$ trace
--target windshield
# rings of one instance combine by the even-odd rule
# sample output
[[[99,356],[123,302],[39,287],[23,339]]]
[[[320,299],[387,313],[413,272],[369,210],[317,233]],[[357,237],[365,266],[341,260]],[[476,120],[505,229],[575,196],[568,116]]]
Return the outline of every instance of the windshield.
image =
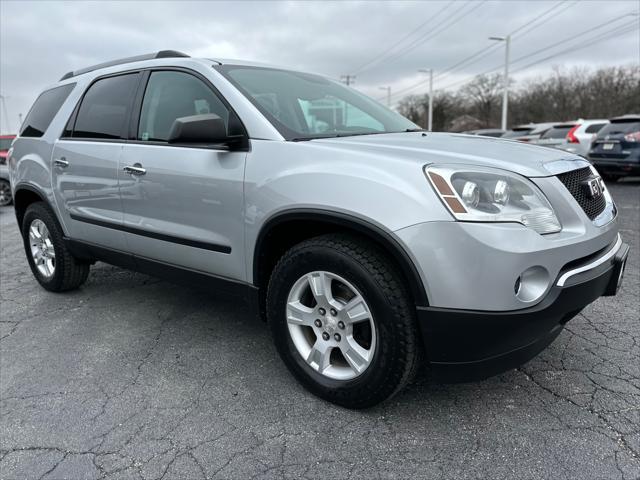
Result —
[[[10,150],[9,149],[13,140],[13,138],[4,138],[0,139],[0,151]]]
[[[501,137],[504,138],[514,138],[528,135],[533,129],[531,128],[517,128],[519,129],[514,129],[510,131],[508,131]]]
[[[372,134],[379,133],[394,133],[420,129],[417,125],[362,94],[342,84],[317,75],[308,74],[271,68],[228,65],[214,67],[248,98],[287,140],[307,140],[318,138]]]

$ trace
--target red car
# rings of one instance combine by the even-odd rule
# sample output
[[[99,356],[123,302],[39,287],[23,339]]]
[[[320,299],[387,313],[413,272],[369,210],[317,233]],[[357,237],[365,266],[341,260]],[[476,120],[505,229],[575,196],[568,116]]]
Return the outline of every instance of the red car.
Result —
[[[12,202],[12,198],[8,174],[8,170],[6,166],[8,151],[15,136],[16,135],[0,135],[0,206],[10,205]]]

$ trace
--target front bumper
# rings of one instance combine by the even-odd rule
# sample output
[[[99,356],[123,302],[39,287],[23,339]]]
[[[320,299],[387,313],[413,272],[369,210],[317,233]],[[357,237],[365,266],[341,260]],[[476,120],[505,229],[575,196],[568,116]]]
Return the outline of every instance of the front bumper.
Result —
[[[541,302],[532,307],[514,311],[498,312],[463,310],[429,307],[418,307],[418,320],[429,360],[435,377],[447,381],[467,381],[485,378],[521,365],[535,356],[557,337],[565,324],[587,305],[603,295],[614,295],[620,285],[629,248],[619,237],[614,246],[602,253],[579,264],[574,264],[560,272],[552,288]]]

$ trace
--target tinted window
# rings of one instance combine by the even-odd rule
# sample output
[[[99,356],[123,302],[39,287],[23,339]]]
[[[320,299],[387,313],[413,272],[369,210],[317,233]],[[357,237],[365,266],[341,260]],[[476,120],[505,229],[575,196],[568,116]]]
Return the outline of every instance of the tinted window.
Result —
[[[13,138],[2,138],[4,139],[0,139],[0,151],[10,150],[9,149],[13,140]]]
[[[608,124],[603,127],[598,133],[598,138],[601,138],[607,135],[625,134],[640,131],[640,121],[630,121],[628,122],[617,122]]]
[[[524,136],[529,134],[532,130],[533,129],[519,129],[517,130],[508,131],[501,137],[504,138],[514,138]]]
[[[26,137],[42,137],[56,114],[76,84],[74,83],[54,88],[43,92],[37,99],[24,121],[20,135]]]
[[[110,77],[99,80],[92,85],[85,94],[78,112],[72,136],[83,138],[114,139],[124,138],[126,124],[128,119],[129,106],[138,81],[138,74],[129,74],[114,77]]]
[[[307,139],[382,133],[401,132],[418,127],[407,119],[354,90],[344,85],[320,76],[290,71],[268,68],[227,65],[215,67],[251,101],[286,139]]]
[[[541,137],[541,139],[558,139],[565,138],[569,131],[574,127],[571,125],[565,126],[554,127],[545,132]]]
[[[213,113],[221,117],[228,128],[229,111],[219,98],[206,84],[196,77],[187,73],[171,71],[161,71],[151,73],[145,92],[138,129],[138,139],[145,141],[167,141],[174,122],[177,118]]]
[[[585,129],[585,133],[589,133],[591,134],[598,133],[603,126],[607,124],[601,123],[599,124],[593,124],[589,126]]]

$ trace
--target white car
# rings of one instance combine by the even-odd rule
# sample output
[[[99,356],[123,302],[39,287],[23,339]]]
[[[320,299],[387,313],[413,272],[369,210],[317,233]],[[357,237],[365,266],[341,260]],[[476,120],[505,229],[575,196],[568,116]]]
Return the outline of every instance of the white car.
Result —
[[[557,125],[544,133],[535,143],[542,146],[547,146],[565,150],[572,153],[586,157],[591,145],[597,134],[610,121],[605,119],[596,119],[586,120],[580,119],[573,122]]]

